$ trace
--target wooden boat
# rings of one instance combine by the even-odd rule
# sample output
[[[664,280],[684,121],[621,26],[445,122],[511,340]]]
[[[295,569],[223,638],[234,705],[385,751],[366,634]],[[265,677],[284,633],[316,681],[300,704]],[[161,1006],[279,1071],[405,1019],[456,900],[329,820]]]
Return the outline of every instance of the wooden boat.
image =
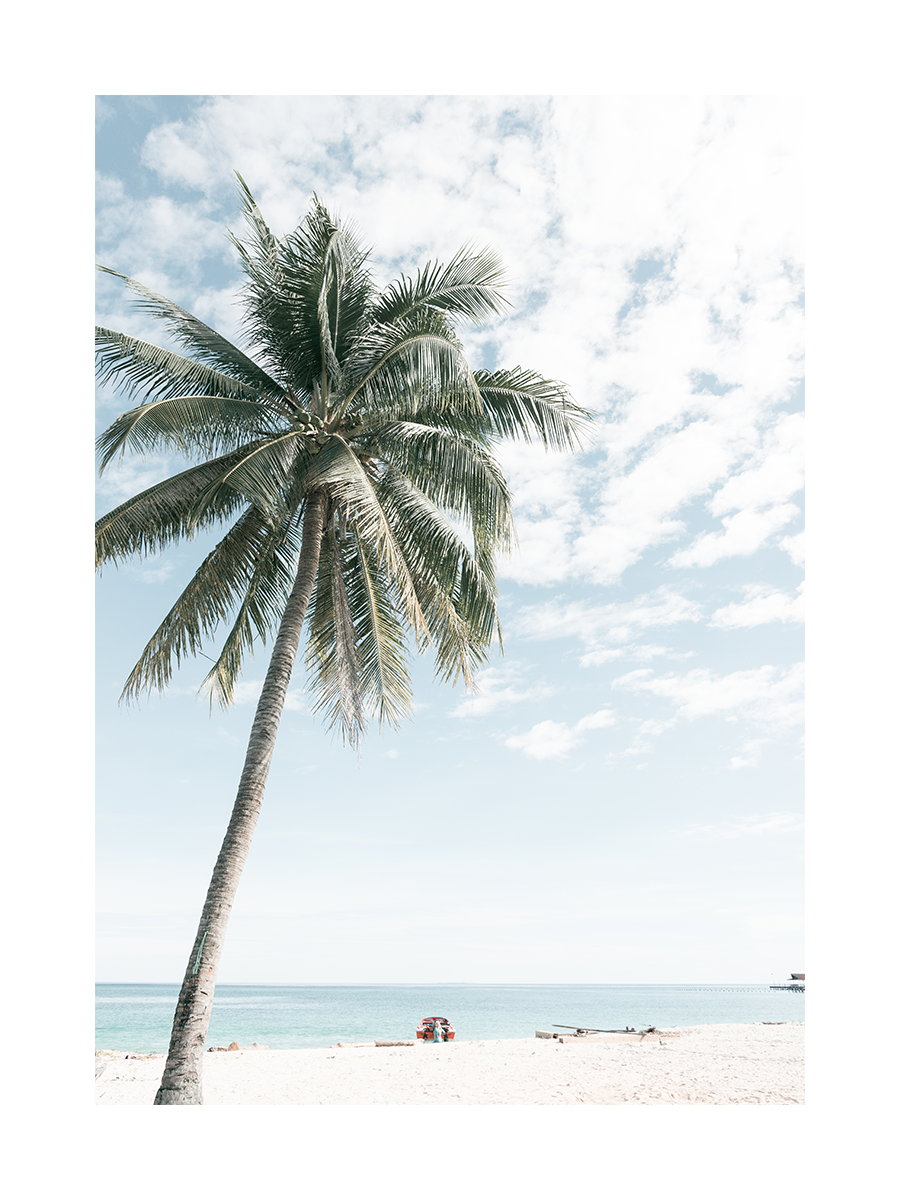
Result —
[[[422,1018],[419,1023],[416,1034],[417,1039],[427,1041],[446,1041],[455,1039],[455,1029],[446,1018],[442,1017]]]

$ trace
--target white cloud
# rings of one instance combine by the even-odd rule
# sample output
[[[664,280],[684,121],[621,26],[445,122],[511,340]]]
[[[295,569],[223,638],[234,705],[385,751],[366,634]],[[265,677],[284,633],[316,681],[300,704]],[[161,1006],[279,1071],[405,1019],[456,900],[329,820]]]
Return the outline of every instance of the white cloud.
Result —
[[[733,672],[723,676],[717,676],[707,669],[695,669],[682,676],[671,674],[655,678],[651,669],[639,669],[613,681],[613,686],[636,692],[645,692],[668,700],[675,705],[677,716],[689,720],[707,716],[723,716],[727,720],[736,720],[740,717],[777,729],[788,728],[802,721],[803,664],[796,664],[790,668],[769,665],[754,669]]]
[[[642,644],[634,640],[645,630],[672,626],[687,621],[696,623],[701,619],[702,609],[697,603],[663,588],[628,601],[603,605],[580,601],[565,603],[558,600],[521,608],[509,624],[516,636],[537,640],[577,637],[589,649],[579,660],[583,667],[598,666],[610,661],[627,660],[646,662],[658,657],[681,659],[692,656],[693,651],[681,652],[659,644]]]
[[[99,210],[98,257],[103,264],[136,278],[158,291],[171,296],[197,277],[202,259],[211,257],[233,262],[235,253],[230,246],[216,205],[204,200],[176,201],[165,195],[153,195],[141,201],[118,191],[118,181],[107,180],[103,183]]]
[[[771,535],[801,516],[799,508],[787,500],[803,487],[803,416],[799,412],[782,416],[766,434],[758,451],[744,468],[730,477],[708,502],[707,509],[714,516],[721,516],[724,532],[712,531],[703,534],[689,547],[673,555],[670,561],[675,567],[708,567],[722,558],[753,553],[767,542]],[[737,510],[733,516],[725,515]]]
[[[666,363],[667,377],[652,386],[666,392],[666,403],[654,404],[651,391],[617,381],[613,402],[596,434],[608,454],[605,465],[589,455],[569,471],[520,454],[511,466],[521,549],[517,558],[501,566],[501,573],[518,581],[545,584],[580,576],[602,583],[614,582],[651,547],[682,538],[689,530],[679,514],[697,499],[712,492],[706,511],[722,521],[671,557],[673,567],[706,567],[726,556],[752,554],[801,513],[798,507],[785,501],[803,485],[799,414],[792,414],[767,429],[768,412],[776,398],[754,395],[748,386],[732,387],[725,395],[692,391],[690,368],[678,371],[658,346],[652,351]],[[688,346],[696,346],[698,338],[681,334]]]
[[[259,679],[257,680],[241,680],[236,683],[233,690],[234,705],[250,704],[258,701],[264,680]]]
[[[793,563],[799,566],[803,566],[805,561],[805,533],[802,531],[796,535],[788,536],[779,539],[778,545],[787,552]]]
[[[664,721],[649,719],[642,721],[630,746],[622,754],[627,755],[634,755],[650,753],[654,749],[651,739],[660,737],[659,736],[677,723],[677,718],[673,718]]]
[[[573,570],[599,583],[616,581],[627,568],[637,563],[648,548],[680,538],[687,527],[676,515],[686,505],[709,490],[712,484],[725,477],[738,452],[726,429],[698,413],[675,433],[664,429],[649,433],[636,463],[629,463],[632,445],[623,445],[621,456],[602,491],[599,503],[583,521],[581,531],[572,546]],[[678,419],[684,420],[691,407],[689,400]]]
[[[802,832],[805,823],[801,814],[786,812],[775,812],[764,814],[754,814],[738,820],[724,820],[708,825],[699,825],[680,832],[682,836],[703,836],[716,839],[732,839],[750,836],[764,836],[776,834]]]
[[[539,579],[543,584],[565,579],[571,572],[571,550],[569,544],[582,519],[581,490],[591,481],[592,473],[569,455],[551,454],[536,446],[506,443],[501,447],[498,456],[514,499],[518,545],[509,556],[498,561],[498,575],[525,583]]]
[[[679,594],[661,588],[651,593],[640,595],[629,601],[599,605],[579,601],[562,604],[556,599],[541,605],[522,607],[511,621],[512,629],[518,636],[540,640],[575,636],[592,645],[607,639],[616,643],[624,643],[645,629],[671,626],[686,621],[698,622],[703,612],[699,605]]]
[[[615,711],[607,709],[584,717],[571,727],[563,723],[547,720],[537,724],[527,733],[506,738],[504,744],[511,749],[522,750],[526,756],[538,759],[557,758],[566,757],[571,750],[583,743],[584,739],[581,734],[588,730],[607,727],[617,722]]]
[[[730,769],[739,769],[756,766],[760,760],[762,747],[769,743],[770,739],[766,738],[749,740],[742,748],[740,754],[732,757],[729,765]]]
[[[732,476],[724,486],[717,491],[707,505],[712,515],[720,515],[734,510],[755,509],[785,502],[803,487],[803,442],[804,418],[802,412],[782,416],[767,433],[759,450],[749,465],[739,473]]]
[[[724,532],[709,532],[700,536],[691,547],[672,556],[671,564],[676,567],[708,567],[723,558],[735,556],[747,556],[753,554],[767,542],[771,535],[796,519],[800,514],[800,509],[794,504],[775,505],[764,511],[746,510],[731,516],[725,516],[722,520]]]
[[[98,129],[109,119],[116,113],[113,107],[105,102],[101,96],[95,96],[95,124]]]
[[[613,710],[605,709],[580,719],[576,724],[574,728],[578,732],[589,729],[603,728],[616,723],[617,718]]]
[[[772,622],[802,622],[804,618],[804,596],[805,584],[800,583],[794,596],[764,584],[744,585],[745,600],[740,603],[733,603],[717,610],[713,613],[710,623],[713,627],[726,628],[753,627]]]
[[[120,567],[128,574],[142,582],[151,584],[164,582],[171,576],[175,568],[174,562],[170,559],[163,561],[158,558],[153,558],[140,562],[132,562],[124,564]],[[156,563],[159,565],[147,565]]]
[[[121,460],[115,459],[99,478],[96,489],[97,498],[109,506],[115,507],[164,479],[173,473],[171,457],[159,455],[149,455],[140,459],[128,457]]]
[[[206,306],[201,315],[227,324],[231,306],[192,282],[203,257],[229,261],[222,216],[231,221],[234,167],[241,169],[277,232],[293,228],[313,190],[335,209],[360,219],[378,277],[385,279],[430,257],[444,258],[466,241],[497,246],[508,265],[515,310],[465,339],[474,359],[523,364],[567,382],[576,401],[597,411],[596,450],[576,460],[517,446],[501,450],[516,499],[521,550],[498,568],[502,577],[543,585],[576,578],[611,583],[655,546],[691,539],[671,560],[678,566],[701,567],[728,555],[751,553],[794,520],[798,420],[774,415],[789,398],[800,372],[802,325],[799,277],[801,202],[798,105],[782,98],[434,97],[272,97],[204,98],[190,119],[159,125],[144,142],[143,163],[165,181],[199,190],[191,201],[126,196],[115,178],[103,181],[101,234],[105,256],[167,292],[179,280],[176,298]],[[687,508],[707,498],[706,516]]]
[[[629,643],[628,645],[616,647],[608,647],[590,652],[580,657],[579,662],[582,667],[599,666],[607,662],[619,660],[650,661],[655,658],[662,657],[669,659],[683,659],[693,657],[695,651],[678,652],[668,647],[650,644]]]
[[[482,717],[513,704],[528,700],[546,698],[554,694],[554,689],[543,683],[538,683],[530,687],[521,688],[516,686],[516,681],[521,679],[525,671],[521,664],[512,661],[502,667],[485,669],[476,676],[477,694],[466,697],[449,715],[458,718]]]
[[[582,740],[565,724],[547,720],[534,726],[527,734],[511,736],[505,740],[505,745],[512,749],[520,749],[529,757],[540,759],[564,756]]]

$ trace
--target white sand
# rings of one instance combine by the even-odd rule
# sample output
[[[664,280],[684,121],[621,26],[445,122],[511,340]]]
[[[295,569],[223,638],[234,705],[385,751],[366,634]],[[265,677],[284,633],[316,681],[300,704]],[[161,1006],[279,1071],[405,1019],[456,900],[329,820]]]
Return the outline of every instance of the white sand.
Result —
[[[778,1025],[738,1024],[689,1027],[639,1039],[633,1037],[551,1040],[542,1038],[451,1042],[403,1047],[348,1046],[325,1049],[278,1050],[256,1049],[204,1054],[203,1102],[208,1105],[333,1105],[770,1104],[803,1104],[804,1026],[800,1021]],[[99,1051],[95,1062],[106,1064],[96,1083],[96,1102],[102,1105],[152,1105],[165,1057],[126,1058],[123,1052]]]

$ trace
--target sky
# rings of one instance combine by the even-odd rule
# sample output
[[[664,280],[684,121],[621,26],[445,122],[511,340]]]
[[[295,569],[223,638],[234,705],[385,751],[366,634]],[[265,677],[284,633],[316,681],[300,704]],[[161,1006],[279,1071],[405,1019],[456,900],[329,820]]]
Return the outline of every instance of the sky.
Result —
[[[259,822],[235,905],[219,976],[221,982],[766,983],[803,969],[803,215],[801,105],[794,97],[165,96],[99,96],[97,104],[97,261],[149,284],[238,340],[240,272],[225,231],[240,228],[234,170],[240,170],[276,233],[292,229],[316,193],[331,211],[357,223],[381,283],[469,243],[496,248],[508,268],[510,312],[461,336],[473,366],[525,366],[566,382],[574,399],[595,414],[590,446],[574,457],[510,444],[497,451],[514,491],[519,550],[499,570],[505,653],[494,657],[473,695],[433,682],[427,655],[415,666],[416,717],[397,732],[372,730],[357,758],[307,710],[302,664],[295,670]],[[97,822],[98,980],[179,981],[234,795],[266,657],[249,662],[234,709],[222,714],[196,697],[205,659],[185,664],[166,693],[126,709],[117,700],[130,667],[205,553],[200,539],[150,560],[103,572],[97,591]],[[98,482],[98,514],[178,468],[174,459],[129,459]],[[161,332],[130,306],[121,284],[98,283],[98,321],[153,341]],[[108,390],[98,393],[97,432],[129,404]]]

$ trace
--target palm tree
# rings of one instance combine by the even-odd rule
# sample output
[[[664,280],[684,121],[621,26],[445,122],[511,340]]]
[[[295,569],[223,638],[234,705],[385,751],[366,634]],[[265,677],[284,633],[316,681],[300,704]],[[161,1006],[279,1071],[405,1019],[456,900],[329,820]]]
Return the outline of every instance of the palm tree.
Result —
[[[245,274],[243,326],[250,352],[244,352],[173,302],[118,272],[145,312],[164,323],[179,352],[103,328],[97,330],[99,379],[122,387],[141,402],[115,420],[99,439],[100,470],[124,452],[178,451],[196,464],[131,498],[97,522],[97,564],[150,553],[225,523],[228,527],[147,644],[124,687],[123,701],[168,684],[175,664],[196,653],[225,618],[233,618],[203,688],[222,706],[230,705],[244,654],[274,634],[271,658],[257,706],[233,812],[218,856],[177,1004],[169,1054],[155,1104],[202,1104],[201,1063],[225,929],[262,800],[276,734],[303,624],[309,611],[306,663],[317,708],[356,747],[370,715],[395,726],[412,706],[406,633],[434,652],[437,677],[468,685],[499,637],[493,557],[514,539],[510,494],[490,448],[501,437],[537,438],[550,448],[575,448],[587,413],[570,402],[563,386],[522,368],[474,372],[467,363],[452,320],[482,320],[501,309],[501,266],[495,254],[463,249],[445,266],[434,263],[378,292],[354,228],[333,219],[317,199],[293,234],[274,237],[242,179],[238,176],[249,237],[234,242]]]

